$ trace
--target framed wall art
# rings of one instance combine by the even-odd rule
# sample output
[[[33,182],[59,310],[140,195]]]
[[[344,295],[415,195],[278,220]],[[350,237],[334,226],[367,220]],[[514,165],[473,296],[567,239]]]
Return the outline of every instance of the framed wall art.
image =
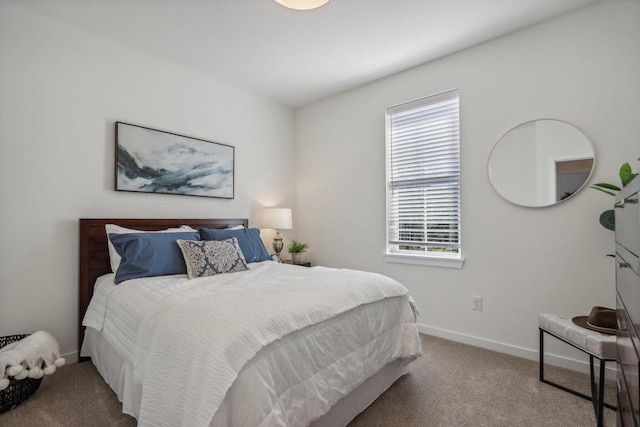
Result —
[[[234,162],[235,150],[232,146],[116,121],[116,157],[115,190],[123,191],[174,194],[234,199]]]

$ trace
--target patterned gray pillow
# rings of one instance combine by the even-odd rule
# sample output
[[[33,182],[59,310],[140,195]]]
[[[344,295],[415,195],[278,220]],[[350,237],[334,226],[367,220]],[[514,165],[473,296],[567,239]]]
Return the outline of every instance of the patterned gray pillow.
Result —
[[[200,277],[210,276],[218,274],[242,271],[248,270],[247,263],[235,237],[226,240],[218,241],[211,240],[201,241],[176,240],[182,252],[185,262],[189,279]]]

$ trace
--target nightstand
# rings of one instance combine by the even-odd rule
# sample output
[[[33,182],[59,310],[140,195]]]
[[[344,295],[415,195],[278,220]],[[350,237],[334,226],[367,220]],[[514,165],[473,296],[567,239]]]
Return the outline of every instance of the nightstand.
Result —
[[[293,260],[284,260],[281,262],[288,264],[296,265],[306,267],[311,267],[311,263],[309,262],[303,262],[294,264],[292,261]]]

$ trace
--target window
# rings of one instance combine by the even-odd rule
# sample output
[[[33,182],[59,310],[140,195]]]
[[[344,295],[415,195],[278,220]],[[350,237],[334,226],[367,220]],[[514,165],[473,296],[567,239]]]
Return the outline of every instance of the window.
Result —
[[[421,263],[455,267],[462,267],[460,225],[460,157],[459,102],[458,89],[387,108],[386,112],[387,186],[387,261]]]

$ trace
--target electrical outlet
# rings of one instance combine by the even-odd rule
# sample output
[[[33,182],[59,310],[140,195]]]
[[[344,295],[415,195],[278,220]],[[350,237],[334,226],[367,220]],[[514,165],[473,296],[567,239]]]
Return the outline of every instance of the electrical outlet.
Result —
[[[472,309],[478,311],[482,311],[482,297],[480,296],[474,296],[476,295],[472,296]]]

